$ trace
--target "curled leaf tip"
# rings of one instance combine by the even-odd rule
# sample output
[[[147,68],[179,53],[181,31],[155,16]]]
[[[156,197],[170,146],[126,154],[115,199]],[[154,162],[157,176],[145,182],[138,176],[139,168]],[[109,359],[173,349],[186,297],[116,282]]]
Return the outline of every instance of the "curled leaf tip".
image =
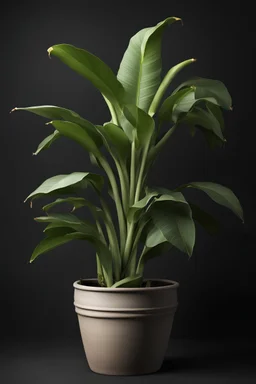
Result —
[[[49,59],[50,57],[51,59],[51,52],[53,51],[53,47],[51,47],[47,49]]]
[[[177,17],[173,18],[176,20],[174,21],[180,21],[183,27],[183,20],[181,18]]]
[[[33,203],[31,199],[30,204],[30,208],[34,207],[33,206]]]
[[[11,113],[17,110],[17,107],[13,108],[10,112]]]
[[[230,110],[233,111],[233,106],[230,106]]]

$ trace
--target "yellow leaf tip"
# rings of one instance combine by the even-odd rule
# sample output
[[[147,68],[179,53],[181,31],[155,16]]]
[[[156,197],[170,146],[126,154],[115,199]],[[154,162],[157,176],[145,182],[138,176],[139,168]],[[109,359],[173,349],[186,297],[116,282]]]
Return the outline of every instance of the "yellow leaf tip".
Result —
[[[45,125],[48,125],[53,123],[53,121],[52,121],[45,123]]]
[[[53,51],[53,47],[51,47],[47,49],[49,59],[50,57],[51,59],[51,52]]]
[[[174,17],[175,21],[180,21],[183,27],[183,20],[182,19],[178,17]]]
[[[233,106],[230,106],[230,110],[233,111]]]
[[[196,62],[198,60],[196,58],[192,58],[191,60],[192,62]]]
[[[17,110],[17,107],[13,108],[10,112],[11,113]]]

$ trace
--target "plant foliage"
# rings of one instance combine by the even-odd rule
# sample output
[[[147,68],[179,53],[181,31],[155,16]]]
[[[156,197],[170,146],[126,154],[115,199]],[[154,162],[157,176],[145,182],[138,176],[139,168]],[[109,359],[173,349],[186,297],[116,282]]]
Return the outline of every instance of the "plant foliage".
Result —
[[[54,45],[48,49],[49,56],[54,56],[94,85],[102,95],[109,109],[111,120],[103,125],[95,125],[72,111],[61,107],[45,105],[13,109],[27,111],[46,118],[53,132],[41,142],[36,150],[35,155],[51,147],[53,143],[61,137],[65,136],[81,145],[89,154],[91,161],[103,169],[106,177],[105,184],[103,176],[88,172],[75,172],[68,175],[57,175],[46,180],[31,193],[25,201],[50,196],[54,200],[43,207],[44,216],[35,218],[36,221],[46,225],[44,232],[45,237],[35,249],[30,259],[31,263],[40,255],[75,239],[89,241],[96,249],[97,272],[99,284],[106,287],[137,287],[142,284],[145,262],[174,247],[191,256],[195,242],[196,232],[195,222],[200,224],[210,233],[216,232],[218,225],[216,219],[196,205],[188,201],[183,195],[188,187],[203,191],[215,202],[229,209],[243,221],[242,208],[237,198],[229,188],[210,182],[190,182],[171,190],[160,188],[148,188],[147,183],[147,175],[158,154],[177,129],[184,125],[189,126],[193,135],[198,128],[211,146],[221,145],[225,142],[222,109],[231,110],[231,97],[224,84],[216,80],[200,78],[190,79],[171,91],[171,84],[177,73],[196,60],[188,59],[172,67],[162,79],[161,46],[163,34],[168,26],[181,19],[174,17],[170,17],[155,26],[143,29],[132,37],[122,59],[117,75],[102,61],[88,51],[66,44]],[[108,185],[109,192],[115,203],[118,226],[114,225],[113,215],[103,191],[104,185]],[[92,188],[98,196],[100,207],[96,206],[86,199],[86,187]],[[87,207],[93,220],[81,220],[73,211]],[[67,204],[72,207],[72,213],[52,213],[62,204]],[[110,155],[112,160],[107,160],[103,150],[104,146]],[[163,135],[161,129],[164,124],[169,128]]]

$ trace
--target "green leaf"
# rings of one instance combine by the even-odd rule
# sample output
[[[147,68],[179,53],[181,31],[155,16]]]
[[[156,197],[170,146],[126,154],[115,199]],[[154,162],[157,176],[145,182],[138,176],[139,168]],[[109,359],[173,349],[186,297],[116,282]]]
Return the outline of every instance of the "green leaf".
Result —
[[[118,105],[122,103],[123,93],[123,88],[110,68],[100,59],[86,50],[80,49],[68,44],[60,44],[50,47],[48,50],[49,55],[53,55],[57,57],[65,64],[73,70],[91,82],[113,106],[118,107]]]
[[[54,237],[63,236],[69,233],[77,232],[73,229],[68,227],[57,227],[52,226],[52,227],[47,226],[44,231],[45,235],[48,237]],[[52,223],[48,224],[50,225],[54,224]],[[59,222],[58,224],[60,224]]]
[[[55,224],[54,228],[61,227],[71,228],[79,232],[81,232],[88,235],[96,236],[98,232],[96,226],[93,225],[87,221],[79,219],[78,217],[73,214],[69,213],[51,213],[50,215],[37,217],[36,216],[35,221],[43,223],[50,223]]]
[[[95,128],[93,124],[88,121],[75,112],[71,110],[64,108],[56,106],[48,105],[43,105],[41,106],[23,107],[19,108],[15,108],[11,111],[27,111],[32,113],[46,118],[50,120],[63,120],[75,123],[86,130],[86,132],[89,132],[90,136],[97,145],[98,146],[102,145],[102,140]]]
[[[94,213],[98,212],[102,212],[102,210],[98,207],[97,207],[87,200],[81,197],[69,197],[67,198],[59,198],[52,202],[46,205],[42,208],[45,212],[49,211],[50,209],[59,204],[66,203],[68,203],[72,205],[73,207],[72,212],[77,209],[85,206],[89,207]]]
[[[219,204],[228,208],[244,222],[243,215],[243,211],[240,203],[238,199],[232,191],[228,188],[219,184],[214,183],[210,182],[193,182],[188,184],[187,184],[178,188],[179,190],[185,188],[195,188],[201,190],[207,194],[212,200]]]
[[[133,288],[140,287],[142,283],[143,279],[143,276],[136,274],[137,275],[127,277],[117,282],[113,285],[112,284],[112,288]]]
[[[104,139],[105,146],[106,146],[108,150],[112,152],[114,156],[121,160],[123,163],[130,155],[130,149],[131,147],[130,142],[127,136],[123,130],[118,126],[112,123],[108,123],[103,126],[96,126],[97,129],[103,137]]]
[[[26,201],[31,198],[35,199],[45,195],[64,194],[73,193],[77,190],[86,188],[89,185],[93,186],[96,190],[100,192],[103,186],[104,181],[103,177],[99,175],[86,172],[73,172],[75,173],[59,175],[50,178],[46,180],[34,191],[24,200]]]
[[[232,107],[232,100],[230,95],[227,89],[224,84],[220,81],[216,80],[201,78],[196,78],[185,82],[180,85],[175,91],[175,92],[185,87],[192,86],[196,86],[195,95],[196,99],[206,98],[210,97],[215,99],[220,106],[225,109],[230,110]]]
[[[84,235],[80,233],[75,232],[73,233],[69,233],[65,235],[56,237],[48,237],[42,240],[37,246],[34,250],[30,259],[30,263],[32,263],[38,256],[47,252],[59,246],[69,242],[74,239],[79,239],[84,238]]]
[[[227,141],[226,140],[223,135],[220,125],[219,121],[216,118],[210,111],[206,111],[201,108],[197,107],[194,108],[194,109],[186,114],[185,117],[181,118],[180,121],[193,127],[197,127],[197,126],[203,129],[204,130],[209,131],[215,134],[219,140],[220,139],[223,142]]]
[[[128,104],[133,104],[147,112],[160,83],[161,79],[160,79],[162,63],[161,62],[161,42],[164,29],[169,25],[181,19],[174,17],[170,17],[153,27],[143,29],[131,38],[127,49],[123,56],[117,76],[118,79],[122,84],[125,90],[125,102]]]
[[[151,248],[148,248],[146,247],[143,253],[140,258],[136,272],[136,273],[141,274],[143,274],[144,268],[147,261],[155,257],[157,257],[164,253],[168,251],[172,248],[172,245],[168,242],[164,240],[155,246]]]
[[[225,126],[222,112],[221,108],[217,105],[210,102],[206,102],[206,106],[207,110],[213,114],[218,121],[220,125],[222,131],[224,131]]]
[[[176,104],[174,106],[172,116],[173,121],[176,122],[179,118],[180,114],[182,116],[183,114],[188,112],[199,103],[206,102],[210,102],[217,105],[217,101],[212,97],[196,99],[195,92],[193,89],[192,91],[187,93],[182,97],[178,99]],[[180,92],[183,90],[179,91]]]
[[[139,220],[142,213],[150,204],[154,199],[154,197],[158,196],[159,194],[158,192],[154,191],[147,193],[145,197],[144,197],[136,203],[130,207],[127,216],[127,218],[129,222],[136,222]]]
[[[211,215],[203,210],[198,206],[197,205],[190,202],[189,203],[190,207],[192,211],[192,215],[193,219],[199,223],[208,233],[212,235],[217,233],[219,230],[219,224],[217,220]]]
[[[193,92],[193,88],[192,87],[190,88],[186,88],[182,89],[177,92],[170,95],[163,103],[159,111],[159,120],[161,123],[165,121],[172,121],[172,115],[174,106],[178,104],[179,100],[183,99],[186,95],[188,95]]]
[[[141,109],[135,106],[136,105],[128,104],[130,105],[125,105],[124,110],[124,114],[127,119],[131,124],[133,126],[137,136],[136,139],[136,143],[138,147],[146,147],[149,143],[153,134],[155,126],[155,123],[152,117],[151,117]]]
[[[150,248],[155,246],[165,241],[167,241],[180,250],[187,253],[190,257],[192,253],[195,241],[195,228],[191,210],[187,202],[179,197],[175,202],[175,195],[170,197],[170,201],[166,200],[168,195],[163,195],[150,207],[150,213],[154,226],[148,234],[146,241],[146,246]]]
[[[38,145],[37,149],[33,154],[33,155],[37,155],[39,153],[43,150],[48,149],[55,140],[61,136],[59,132],[56,129],[52,134],[48,136]]]
[[[84,147],[87,151],[92,153],[97,156],[101,156],[100,152],[97,145],[93,139],[93,137],[90,130],[86,131],[86,129],[77,124],[67,121],[55,120],[48,123],[54,126],[61,134],[75,141]]]
[[[186,60],[176,65],[169,70],[165,76],[158,89],[155,95],[149,110],[149,115],[152,116],[154,115],[162,98],[168,87],[177,74],[184,68],[188,65],[195,62],[197,60],[193,58],[192,59]]]
[[[92,231],[87,233],[79,232],[73,232],[62,236],[52,237],[48,237],[41,241],[35,249],[31,257],[30,262],[34,261],[38,256],[51,250],[74,239],[86,240],[93,244],[95,248],[104,272],[105,279],[108,287],[112,286],[113,282],[112,275],[112,258],[109,250],[106,245],[99,240],[99,236]]]

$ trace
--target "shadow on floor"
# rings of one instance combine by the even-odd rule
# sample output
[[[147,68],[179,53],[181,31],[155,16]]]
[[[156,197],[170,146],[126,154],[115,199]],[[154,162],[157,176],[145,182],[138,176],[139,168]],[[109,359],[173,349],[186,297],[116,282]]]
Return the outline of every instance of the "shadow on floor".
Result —
[[[168,357],[165,359],[161,368],[158,372],[159,374],[164,373],[170,372],[175,373],[198,371],[205,371],[222,372],[235,370],[244,371],[249,369],[251,373],[252,372],[256,373],[256,367],[255,363],[256,357],[256,352],[253,357],[252,351],[241,351],[238,353],[233,353],[229,351],[225,353],[219,353],[217,352],[209,354],[194,356],[180,356]]]

